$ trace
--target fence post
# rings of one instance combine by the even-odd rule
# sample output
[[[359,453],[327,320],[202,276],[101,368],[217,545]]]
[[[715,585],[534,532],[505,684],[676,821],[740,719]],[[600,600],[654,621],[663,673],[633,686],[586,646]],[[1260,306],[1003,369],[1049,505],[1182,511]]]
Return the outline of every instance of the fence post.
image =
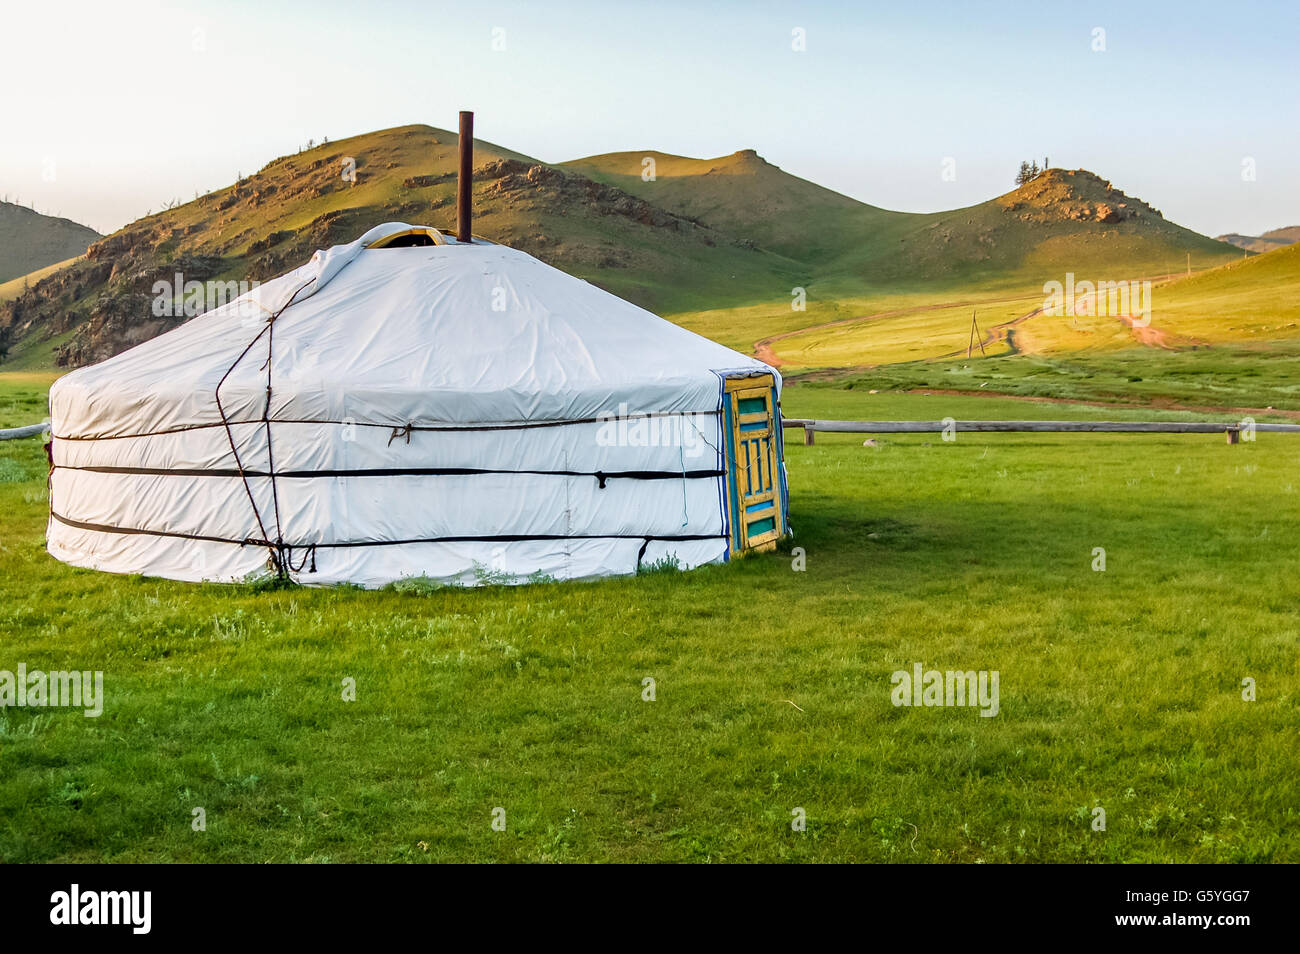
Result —
[[[804,425],[805,446],[813,446],[815,438],[815,429],[813,424],[810,422]]]

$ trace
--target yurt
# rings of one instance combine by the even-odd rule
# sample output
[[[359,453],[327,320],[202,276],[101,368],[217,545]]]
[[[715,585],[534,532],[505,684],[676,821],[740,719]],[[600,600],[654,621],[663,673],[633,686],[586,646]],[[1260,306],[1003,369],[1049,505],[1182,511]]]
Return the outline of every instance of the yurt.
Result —
[[[344,245],[317,252],[308,263],[115,358],[68,373],[52,386],[49,553],[74,566],[184,580],[238,581],[268,570],[299,583],[379,586],[414,577],[450,584],[593,578],[671,564],[686,569],[772,546],[787,530],[787,499],[779,414],[780,377],[772,367],[707,340],[519,251],[475,238],[466,242],[432,228],[389,222]]]

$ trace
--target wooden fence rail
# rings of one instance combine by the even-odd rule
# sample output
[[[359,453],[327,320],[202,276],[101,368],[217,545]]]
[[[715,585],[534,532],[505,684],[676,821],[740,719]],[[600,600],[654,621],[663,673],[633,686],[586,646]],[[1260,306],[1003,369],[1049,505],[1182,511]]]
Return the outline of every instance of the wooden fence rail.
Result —
[[[919,433],[940,433],[950,428],[952,432],[1018,432],[1041,433],[1097,432],[1110,433],[1226,433],[1228,443],[1238,443],[1243,431],[1286,433],[1300,433],[1300,424],[1199,422],[1054,421],[1036,420],[960,421],[949,419],[937,421],[845,421],[783,418],[782,426],[786,428],[803,428],[806,445],[814,445],[815,432],[868,434]]]
[[[8,429],[0,429],[0,441],[30,437],[38,435],[49,430],[49,424],[40,424]]]

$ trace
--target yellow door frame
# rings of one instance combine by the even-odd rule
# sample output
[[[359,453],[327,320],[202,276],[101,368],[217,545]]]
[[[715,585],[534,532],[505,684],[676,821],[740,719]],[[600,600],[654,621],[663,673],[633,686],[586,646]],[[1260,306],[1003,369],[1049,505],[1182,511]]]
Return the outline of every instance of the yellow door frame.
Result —
[[[771,374],[726,379],[724,397],[729,413],[731,454],[728,462],[729,504],[733,531],[730,542],[732,556],[747,551],[765,551],[775,549],[777,542],[786,531],[782,509],[777,409],[773,399],[774,380]]]

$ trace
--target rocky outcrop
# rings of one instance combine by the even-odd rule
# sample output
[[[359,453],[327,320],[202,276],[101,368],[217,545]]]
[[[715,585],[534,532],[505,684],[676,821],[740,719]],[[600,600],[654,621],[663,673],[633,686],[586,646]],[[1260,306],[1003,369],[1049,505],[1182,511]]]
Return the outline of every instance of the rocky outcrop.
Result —
[[[1111,224],[1144,218],[1162,219],[1161,213],[1142,201],[1128,196],[1110,183],[1085,170],[1066,170],[1050,169],[999,200],[1005,209],[1023,221],[1045,223],[1066,221]]]
[[[571,203],[580,202],[602,215],[617,215],[653,228],[669,228],[683,231],[708,228],[695,220],[667,211],[616,187],[602,184],[586,177],[547,166],[503,159],[475,168],[475,181],[490,181],[487,191],[490,196],[508,200],[519,197],[557,209]]]

